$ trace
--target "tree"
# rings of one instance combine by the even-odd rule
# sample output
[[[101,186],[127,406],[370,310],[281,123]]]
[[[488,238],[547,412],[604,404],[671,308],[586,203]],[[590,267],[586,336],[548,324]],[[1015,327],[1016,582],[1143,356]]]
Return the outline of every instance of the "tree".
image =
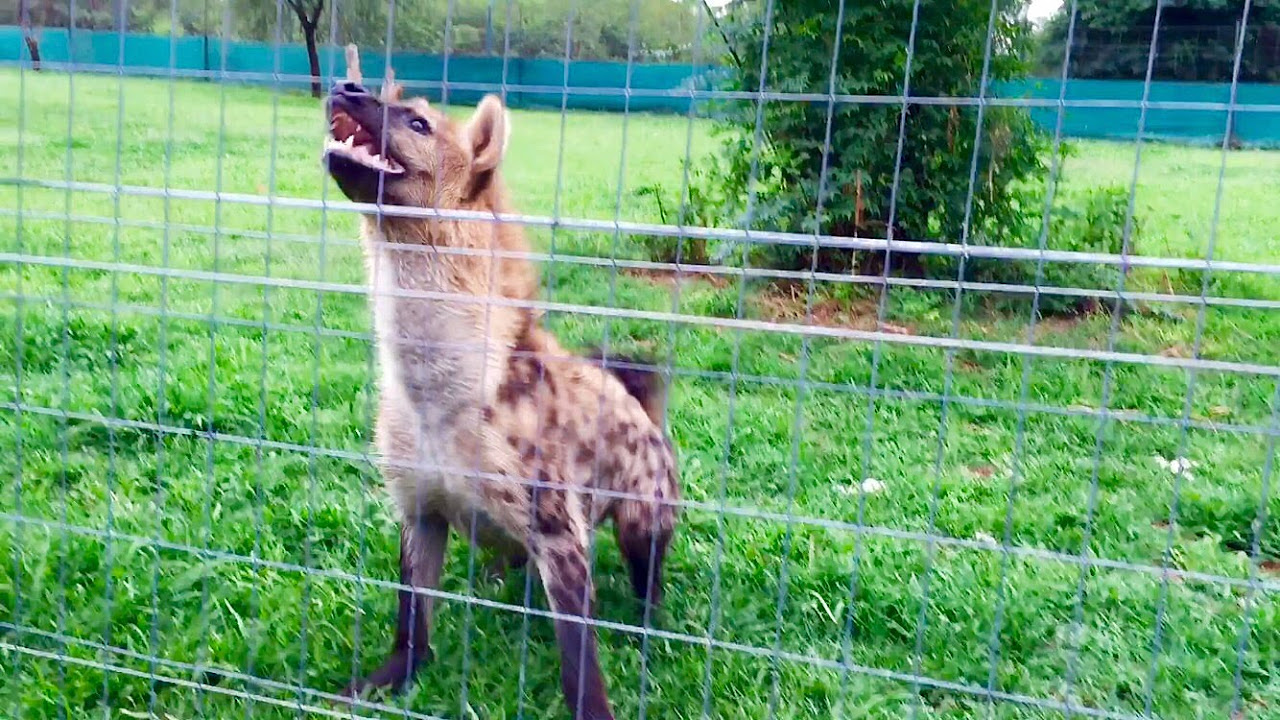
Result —
[[[321,75],[316,36],[320,18],[324,8],[324,0],[285,0],[296,15],[303,33],[308,55],[312,80],[312,96],[318,98],[322,97],[323,92],[320,81]]]
[[[1161,23],[1153,72],[1153,79],[1191,81],[1228,82],[1232,76],[1239,29],[1244,14],[1245,0],[1185,0],[1176,4],[1166,2],[1161,12]],[[1070,69],[1072,77],[1106,79],[1145,79],[1158,0],[1131,0],[1123,3],[1112,0],[1079,0]],[[1247,22],[1239,80],[1250,82],[1280,82],[1280,3],[1254,1]],[[1061,69],[1070,18],[1069,1],[1045,26],[1038,62],[1041,69],[1056,75]]]
[[[707,181],[726,210],[741,217],[750,194],[757,197],[751,213],[751,228],[832,235],[918,239],[996,241],[1019,226],[1016,189],[1022,181],[1039,177],[1044,140],[1023,109],[933,102],[908,104],[900,164],[898,154],[900,102],[889,98],[901,95],[907,60],[911,56],[910,96],[973,99],[983,94],[985,48],[991,53],[985,86],[1025,74],[1032,36],[1019,0],[961,0],[920,3],[914,46],[908,49],[915,0],[845,1],[841,45],[836,49],[837,8],[830,0],[774,0],[770,18],[763,1],[741,3],[717,23],[729,48],[724,62],[730,69],[724,90],[752,92],[760,90],[762,52],[768,35],[767,91],[826,95],[835,54],[835,92],[884,98],[887,102],[842,102],[835,104],[828,136],[828,103],[787,100],[763,104],[763,142],[756,146],[756,102],[737,102],[724,108],[720,131],[725,139]],[[807,269],[814,259],[804,248],[772,247],[764,261],[775,266]],[[849,252],[822,252],[817,263],[826,270],[848,269],[853,259]],[[976,151],[975,186],[970,187],[971,165]]]
[[[31,24],[30,11],[30,0],[19,0],[19,20],[24,40],[31,58],[33,70],[40,71],[41,65],[39,39]]]

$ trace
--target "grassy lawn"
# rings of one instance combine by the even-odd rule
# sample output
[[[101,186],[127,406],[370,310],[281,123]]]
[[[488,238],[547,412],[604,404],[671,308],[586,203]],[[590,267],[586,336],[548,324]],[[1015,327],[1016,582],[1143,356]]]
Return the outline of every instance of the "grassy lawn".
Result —
[[[1263,376],[990,352],[816,339],[785,332],[560,314],[551,321],[568,345],[602,339],[675,359],[670,418],[688,501],[670,561],[667,602],[650,637],[620,627],[601,631],[602,657],[618,718],[784,718],[1061,717],[1029,699],[1171,718],[1228,718],[1238,684],[1245,718],[1280,717],[1280,498],[1262,470],[1276,456],[1277,380]],[[397,531],[368,458],[372,365],[355,216],[339,211],[0,186],[0,251],[53,259],[0,265],[0,402],[0,513],[0,707],[7,718],[86,717],[105,702],[115,717],[284,717],[331,707],[323,696],[381,661],[393,623]],[[338,200],[318,163],[322,119],[313,99],[238,87],[92,77],[2,72],[0,88],[0,176]],[[564,718],[551,622],[524,614],[526,575],[469,579],[468,549],[454,542],[443,589],[484,603],[443,602],[433,641],[436,658],[407,697],[361,711],[376,718],[409,712],[455,718]],[[506,174],[522,212],[657,221],[657,206],[635,190],[657,182],[676,190],[687,140],[696,156],[712,148],[708,127],[679,118],[572,113],[545,112],[517,112]],[[1216,259],[1275,263],[1280,256],[1280,154],[1231,152],[1216,233],[1212,234],[1220,151],[1152,145],[1143,149],[1136,203],[1142,222],[1138,253],[1203,258],[1213,234]],[[731,279],[672,281],[566,260],[542,266],[547,298],[566,303],[793,323],[804,320],[804,292]],[[1201,358],[1280,365],[1280,311],[1167,303],[1160,312],[1126,315],[1114,344],[1119,351],[1189,357],[1198,343]],[[904,334],[951,336],[952,292],[893,289],[887,319]],[[1071,187],[1131,182],[1134,147],[1081,142],[1063,170]],[[597,547],[598,617],[621,626],[640,623],[613,540],[602,533]],[[832,326],[875,329],[875,293],[843,283],[818,284],[814,318]],[[966,339],[1024,341],[1029,303],[995,311],[968,301],[953,333]],[[634,238],[539,229],[536,244],[563,254],[643,257]],[[1109,317],[1040,321],[1037,346],[1107,349]],[[1280,301],[1280,278],[1215,272],[1209,294]],[[1130,287],[1200,294],[1200,273],[1135,273]],[[1198,463],[1180,483],[1157,457]],[[863,477],[879,479],[883,492],[860,494]],[[1260,504],[1274,519],[1256,526]]]

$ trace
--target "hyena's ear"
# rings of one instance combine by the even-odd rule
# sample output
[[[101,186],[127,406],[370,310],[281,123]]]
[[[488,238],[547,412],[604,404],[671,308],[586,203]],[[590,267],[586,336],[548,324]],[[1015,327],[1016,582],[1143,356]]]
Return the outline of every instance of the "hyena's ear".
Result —
[[[345,49],[345,55],[347,71],[345,80],[358,84],[362,83],[362,75],[357,44],[352,43],[347,45]]]
[[[401,100],[403,96],[403,86],[396,82],[394,69],[388,65],[386,72],[386,76],[381,91],[381,97],[384,102],[397,102]]]
[[[495,170],[501,162],[506,151],[509,138],[511,125],[508,112],[497,95],[489,94],[482,99],[464,130],[463,136],[473,158],[472,164],[473,172],[482,173]]]

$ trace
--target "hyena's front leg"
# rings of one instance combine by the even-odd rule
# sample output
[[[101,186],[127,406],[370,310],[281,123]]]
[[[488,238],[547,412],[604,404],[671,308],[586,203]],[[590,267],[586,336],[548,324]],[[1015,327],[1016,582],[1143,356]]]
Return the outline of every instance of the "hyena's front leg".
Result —
[[[585,541],[588,523],[579,504],[570,504],[570,492],[553,486],[545,472],[537,474],[539,482],[530,492],[528,548],[553,612],[557,615],[554,626],[561,657],[561,680],[566,703],[574,720],[613,720],[598,657],[595,628],[589,624],[594,593]]]
[[[419,589],[434,590],[438,588],[449,531],[447,521],[431,515],[416,522],[402,524],[400,556],[400,583],[405,586],[398,591],[398,610],[396,634],[390,655],[380,667],[368,676],[351,684],[346,691],[347,696],[357,697],[366,690],[385,687],[396,693],[405,688],[421,664],[430,660],[429,627],[436,598],[414,591]]]

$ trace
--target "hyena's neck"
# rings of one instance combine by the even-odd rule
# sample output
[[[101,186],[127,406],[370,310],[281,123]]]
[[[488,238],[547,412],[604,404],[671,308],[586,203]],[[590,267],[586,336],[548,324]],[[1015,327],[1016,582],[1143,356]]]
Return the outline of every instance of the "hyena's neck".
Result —
[[[382,285],[387,279],[374,276],[389,258],[401,287],[443,290],[479,296],[531,300],[536,296],[537,278],[528,256],[529,247],[518,223],[500,221],[494,208],[505,206],[487,198],[474,208],[494,219],[381,218],[366,216],[363,221],[363,237],[371,284]]]

